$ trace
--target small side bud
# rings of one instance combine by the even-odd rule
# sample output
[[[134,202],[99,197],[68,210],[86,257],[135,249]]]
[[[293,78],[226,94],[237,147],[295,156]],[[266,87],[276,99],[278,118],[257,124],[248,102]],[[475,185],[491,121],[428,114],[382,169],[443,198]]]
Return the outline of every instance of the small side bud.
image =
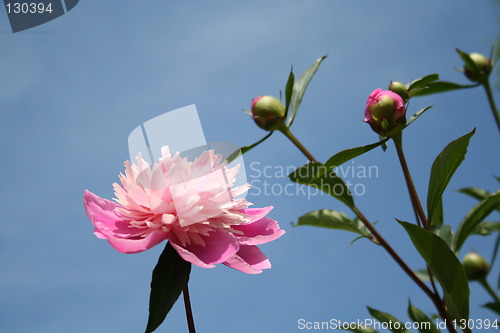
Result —
[[[391,82],[391,84],[389,86],[389,90],[399,95],[403,100],[405,102],[407,101],[409,96],[408,91],[406,87],[403,83],[395,81],[396,82]]]
[[[480,83],[485,82],[488,78],[492,70],[491,62],[488,58],[483,55],[479,53],[470,53],[469,56],[475,66],[471,66],[470,64],[466,63],[464,65],[464,73],[468,79],[474,82],[478,82]]]
[[[403,99],[401,96],[394,92],[386,90],[383,90],[379,88],[372,92],[368,98],[366,105],[365,112],[364,121],[368,123],[374,131],[380,135],[389,137],[393,134],[402,129],[406,122],[405,113],[406,115],[406,110]]]
[[[261,128],[268,131],[272,131],[276,130],[281,126],[282,126],[285,119],[285,115],[286,111],[284,106],[279,100],[274,97],[270,96],[260,96],[252,100],[251,109],[252,117],[256,124]]]
[[[484,278],[488,275],[489,270],[489,266],[486,260],[481,256],[475,252],[471,252],[466,255],[463,260],[463,266],[465,270],[467,276],[470,281],[480,280]]]

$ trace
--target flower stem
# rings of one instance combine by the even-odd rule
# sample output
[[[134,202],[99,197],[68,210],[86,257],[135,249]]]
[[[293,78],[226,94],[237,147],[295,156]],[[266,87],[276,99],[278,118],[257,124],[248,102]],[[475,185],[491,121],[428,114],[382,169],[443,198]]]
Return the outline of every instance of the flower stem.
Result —
[[[191,305],[188,287],[187,285],[186,287],[183,291],[184,302],[187,321],[189,333],[196,333]]]
[[[490,106],[491,109],[498,128],[500,132],[500,118],[498,110],[496,106],[495,100],[494,100],[492,91],[490,83],[488,79],[483,83],[483,85],[485,89]]]
[[[297,147],[306,157],[306,158],[312,162],[317,162],[317,161],[312,155],[301,143],[292,133],[288,127],[284,126],[282,126],[279,130]]]
[[[357,207],[350,207],[369,231],[373,234],[380,245],[381,245],[403,270],[431,300],[434,304],[440,315],[445,321],[449,332],[454,333],[458,332],[453,326],[451,318],[442,299],[441,299],[434,285],[435,293],[420,279],[416,275],[388,243],[378,232],[375,228],[359,210]]]
[[[402,146],[402,132],[398,133],[392,138],[395,144],[396,149],[397,153],[401,166],[405,179],[407,185],[408,191],[412,204],[416,216],[419,217],[422,222],[425,229],[429,229],[429,224],[426,216],[424,212],[412,179],[405,157]]]
[[[484,278],[478,281],[492,297],[495,301],[496,303],[500,303],[500,299],[498,295],[495,292],[487,281],[486,278]]]

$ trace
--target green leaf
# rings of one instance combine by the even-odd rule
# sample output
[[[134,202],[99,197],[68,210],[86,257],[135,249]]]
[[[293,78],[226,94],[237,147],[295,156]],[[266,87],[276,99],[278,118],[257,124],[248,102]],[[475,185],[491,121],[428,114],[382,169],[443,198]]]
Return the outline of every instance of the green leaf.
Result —
[[[310,212],[300,217],[297,224],[294,226],[299,226],[306,225],[326,228],[342,230],[353,232],[366,237],[370,236],[370,231],[363,225],[361,221],[357,220],[352,220],[343,213],[335,210],[322,209],[316,211]]]
[[[493,250],[492,259],[490,262],[490,272],[493,267],[496,261],[496,259],[500,246],[500,233],[497,237]],[[499,277],[498,285],[497,289],[500,289],[500,274]]]
[[[500,232],[500,222],[482,222],[475,228],[474,229],[471,234],[484,236],[488,236],[490,235],[494,232]]]
[[[428,215],[428,219],[431,224],[434,211],[439,202],[446,187],[455,172],[464,159],[470,139],[475,132],[475,128],[473,131],[449,143],[436,158],[432,166],[428,189],[427,203]]]
[[[432,82],[439,80],[439,75],[437,74],[430,74],[428,75],[418,79],[413,80],[409,83],[406,86],[409,91],[412,90],[425,86]]]
[[[500,303],[494,302],[490,303],[488,303],[483,306],[485,307],[496,313],[500,315]]]
[[[333,168],[337,167],[346,162],[371,150],[381,145],[386,142],[390,138],[385,138],[378,142],[371,144],[363,146],[347,149],[337,153],[328,159],[328,161],[324,164],[328,167]]]
[[[443,81],[439,81],[430,83],[426,86],[415,90],[411,92],[411,97],[417,97],[446,92],[463,89],[473,88],[479,86],[479,84],[463,85],[451,82]]]
[[[397,319],[393,316],[387,313],[368,307],[367,308],[369,312],[374,318],[383,323],[387,323],[391,322],[393,323],[389,326],[391,332],[398,333],[411,333],[405,328],[404,324]]]
[[[490,192],[487,191],[483,189],[471,187],[467,187],[469,188],[463,188],[458,191],[461,193],[463,193],[469,196],[478,200],[483,200],[490,195]],[[500,212],[500,207],[496,210]]]
[[[413,305],[409,301],[408,314],[411,320],[417,323],[419,323],[419,327],[418,331],[421,333],[440,333],[440,332],[437,328],[432,320],[422,311]]]
[[[317,162],[311,162],[297,169],[289,175],[290,180],[293,182],[310,186],[318,189],[326,193],[339,200],[351,208],[354,207],[354,201],[350,190],[341,178],[337,176],[333,169],[328,167],[321,163]]]
[[[432,106],[428,106],[428,107],[422,109],[417,112],[411,117],[407,123],[404,128],[406,128],[408,126],[419,117],[425,112],[431,108],[432,108]]]
[[[289,108],[293,90],[294,82],[294,78],[293,67],[292,67],[286,84],[285,93],[285,108],[286,112],[285,113],[285,118]]]
[[[168,241],[152,274],[151,291],[149,305],[149,316],[146,331],[146,333],[152,332],[160,326],[183,290],[187,287],[191,268],[191,264],[180,257]]]
[[[493,211],[500,205],[500,190],[490,195],[472,208],[462,221],[458,228],[454,241],[454,249],[457,254],[466,240],[472,233],[481,222]]]
[[[293,84],[293,91],[292,93],[287,116],[286,126],[289,127],[291,126],[294,120],[300,105],[305,92],[311,80],[319,68],[321,63],[327,56],[324,56],[316,60],[316,62],[305,71],[302,74],[297,81]]]
[[[416,225],[405,222],[398,221],[405,229],[415,247],[430,268],[433,274],[439,282],[443,290],[445,303],[453,319],[468,319],[469,311],[469,288],[468,281],[463,266],[445,242],[437,235]]]
[[[432,225],[431,228],[434,234],[435,234],[445,241],[445,242],[451,249],[451,245],[453,240],[453,236],[452,227],[449,225]]]
[[[251,145],[243,147],[237,150],[232,153],[226,158],[226,162],[229,163],[233,161],[235,159],[241,154],[242,155],[262,143],[271,136],[274,132],[269,132],[266,136],[257,142]]]

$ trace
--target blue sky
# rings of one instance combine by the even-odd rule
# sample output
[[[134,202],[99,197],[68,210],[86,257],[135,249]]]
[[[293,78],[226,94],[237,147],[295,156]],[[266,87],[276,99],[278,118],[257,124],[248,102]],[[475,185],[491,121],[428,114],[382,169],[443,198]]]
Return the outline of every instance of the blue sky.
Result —
[[[447,81],[468,82],[454,68],[462,65],[453,48],[488,53],[498,34],[498,6],[492,1],[355,2],[322,0],[229,2],[101,1],[82,0],[71,12],[44,25],[12,35],[4,9],[0,10],[0,146],[2,161],[0,181],[0,203],[3,231],[0,235],[0,331],[5,332],[139,332],[145,329],[151,273],[163,246],[136,255],[123,255],[92,234],[92,225],[84,213],[82,197],[84,188],[109,199],[113,196],[112,186],[128,157],[127,136],[137,125],[164,112],[195,103],[207,140],[248,145],[265,135],[241,110],[249,107],[252,98],[264,94],[278,95],[284,85],[292,64],[297,75],[322,55],[329,54],[309,88],[292,129],[318,159],[324,161],[339,150],[377,141],[377,137],[362,120],[366,98],[374,88],[385,88],[391,79],[404,82],[435,72]],[[346,232],[291,226],[301,214],[324,207],[348,212],[340,203],[323,195],[309,199],[300,194],[292,196],[258,195],[255,187],[247,197],[256,207],[274,205],[271,215],[288,232],[279,240],[262,246],[274,268],[254,277],[222,266],[210,270],[193,267],[190,288],[198,332],[300,332],[296,320],[323,321],[333,318],[345,321],[368,318],[365,305],[390,312],[405,322],[408,299],[428,313],[434,312],[431,304],[382,250],[363,240],[348,246],[354,236]],[[431,162],[447,143],[477,127],[466,158],[444,196],[446,222],[456,227],[475,202],[455,190],[472,185],[494,191],[498,186],[491,176],[499,174],[498,133],[481,88],[411,100],[409,114],[431,104],[435,107],[405,131],[405,151],[419,194],[425,199]],[[359,206],[415,270],[424,266],[393,217],[409,220],[413,217],[393,146],[385,153],[378,149],[355,160],[353,167],[377,166],[378,177],[346,179],[363,185],[367,192],[355,199]],[[244,157],[248,166],[253,162],[254,169],[296,167],[307,161],[282,135],[277,134]],[[178,303],[157,332],[187,332],[182,302]],[[479,307],[490,298],[474,283],[471,287],[471,318],[494,318],[493,314]],[[494,239],[474,236],[464,246],[462,255],[472,249],[490,258]],[[289,180],[275,174],[268,180],[248,168],[248,177],[256,186],[264,181],[285,186]]]

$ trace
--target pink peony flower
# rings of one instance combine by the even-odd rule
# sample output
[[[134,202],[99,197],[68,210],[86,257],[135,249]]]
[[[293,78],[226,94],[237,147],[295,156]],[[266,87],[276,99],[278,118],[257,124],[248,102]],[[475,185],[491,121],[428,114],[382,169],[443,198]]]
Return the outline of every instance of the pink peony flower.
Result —
[[[378,88],[372,92],[368,98],[366,105],[364,117],[364,121],[370,125],[375,132],[382,135],[388,135],[393,130],[400,128],[405,122],[406,109],[402,97],[396,93],[391,91]]]
[[[162,147],[162,157],[152,167],[138,154],[136,164],[125,163],[125,175],[120,174],[121,185],[114,183],[116,202],[106,200],[86,190],[84,194],[84,203],[87,214],[95,227],[94,232],[98,238],[105,239],[117,250],[124,253],[135,253],[147,250],[165,240],[169,240],[173,247],[183,259],[200,267],[211,268],[218,262],[246,273],[255,274],[271,267],[270,262],[257,246],[274,240],[285,234],[276,221],[266,217],[273,207],[259,208],[248,208],[251,203],[238,196],[246,192],[249,187],[248,183],[232,189],[239,167],[229,168],[222,161],[222,157],[212,151],[204,151],[193,163],[177,154],[171,156],[168,147]]]

